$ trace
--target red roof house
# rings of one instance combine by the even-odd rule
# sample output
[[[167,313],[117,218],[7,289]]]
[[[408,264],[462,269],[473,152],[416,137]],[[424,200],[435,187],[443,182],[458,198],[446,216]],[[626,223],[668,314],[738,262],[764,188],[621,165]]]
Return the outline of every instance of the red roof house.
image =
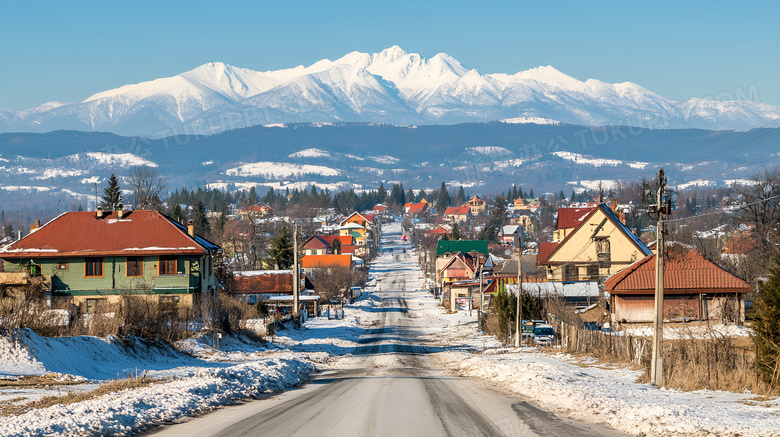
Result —
[[[697,320],[744,323],[744,294],[750,291],[750,285],[702,256],[698,251],[677,245],[668,247],[664,263],[664,316],[667,319],[680,321]],[[645,257],[607,279],[604,284],[605,291],[609,292],[614,320],[619,323],[650,322],[654,319],[655,270],[656,254]]]

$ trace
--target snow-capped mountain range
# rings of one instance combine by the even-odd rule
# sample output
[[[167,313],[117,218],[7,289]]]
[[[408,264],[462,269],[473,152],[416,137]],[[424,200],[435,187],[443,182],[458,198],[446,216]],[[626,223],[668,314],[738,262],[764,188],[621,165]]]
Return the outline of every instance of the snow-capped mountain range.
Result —
[[[219,62],[206,64],[176,76],[128,85],[96,94],[79,103],[50,102],[20,111],[0,109],[0,132],[45,132],[60,129],[113,132],[119,134],[158,137],[187,133],[210,134],[244,126],[302,122],[375,122],[406,125],[439,124],[499,120],[540,120],[590,126],[614,124],[658,128],[699,128],[721,130],[745,130],[764,125],[780,116],[780,107],[745,100],[722,102],[696,98],[680,101],[669,99],[630,82],[611,84],[594,79],[579,81],[547,65],[512,74],[487,74],[465,67],[451,56],[441,53],[427,59],[394,46],[374,54],[352,52],[334,61],[324,59],[310,66],[263,72],[235,67]]]

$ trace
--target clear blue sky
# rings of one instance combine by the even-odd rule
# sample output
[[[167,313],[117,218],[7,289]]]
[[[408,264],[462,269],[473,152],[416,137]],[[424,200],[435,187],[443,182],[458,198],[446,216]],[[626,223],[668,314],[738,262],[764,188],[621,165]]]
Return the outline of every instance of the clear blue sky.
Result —
[[[121,2],[86,1],[64,2],[5,1],[0,4],[0,108],[22,109],[53,100],[77,102],[97,92],[127,84],[178,74],[207,62],[220,61],[244,68],[267,70],[310,64],[322,58],[334,59],[354,50],[374,53],[394,44],[427,57],[446,51],[467,66],[485,73],[509,73],[548,64],[578,79],[596,78],[608,82],[631,81],[678,101],[690,97],[723,96],[754,85],[762,102],[780,105],[780,1],[705,2],[567,2],[555,1],[526,4],[516,1],[486,2],[430,1],[343,2],[322,0],[307,2],[284,1],[254,2]]]

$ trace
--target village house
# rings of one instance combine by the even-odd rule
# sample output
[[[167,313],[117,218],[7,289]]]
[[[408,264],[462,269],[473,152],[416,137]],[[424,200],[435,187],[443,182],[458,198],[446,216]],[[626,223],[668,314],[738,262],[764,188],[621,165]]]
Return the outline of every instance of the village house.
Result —
[[[477,216],[481,214],[485,211],[487,207],[487,203],[482,199],[478,196],[475,195],[469,200],[461,206],[469,207],[472,216]]]
[[[240,219],[265,217],[273,215],[274,211],[272,207],[266,203],[260,202],[260,203],[242,208],[239,208],[236,213]]]
[[[469,217],[471,213],[471,209],[465,205],[460,207],[447,207],[444,214],[444,220],[453,223],[459,223],[468,221]]]
[[[664,301],[663,310],[664,318],[670,321],[714,321],[718,323],[732,323],[743,324],[745,317],[745,304],[744,295],[750,291],[750,285],[705,258],[695,250],[674,244],[667,247],[664,263]],[[604,284],[605,291],[609,292],[612,312],[613,323],[644,323],[653,322],[655,315],[654,303],[655,287],[655,254],[650,254],[607,279]]]
[[[605,204],[601,204],[586,211],[580,209],[562,208],[563,212],[559,211],[558,223],[559,221],[558,237],[563,239],[540,243],[537,262],[547,270],[548,281],[598,281],[651,254],[650,249],[622,223],[614,211]]]
[[[264,302],[273,310],[279,308],[291,308],[293,304],[293,270],[262,270],[240,271],[233,272],[233,279],[229,292],[234,298],[254,305],[260,302]],[[319,312],[318,304],[321,297],[316,295],[316,291],[313,284],[308,277],[304,276],[299,287],[299,300],[301,304],[301,308],[307,311],[309,316],[316,316]]]
[[[110,307],[118,303],[123,295],[130,294],[189,307],[200,293],[214,291],[219,284],[215,273],[215,258],[223,251],[220,247],[195,234],[193,224],[183,225],[155,211],[145,210],[98,211],[94,212],[66,212],[41,227],[34,227],[29,235],[4,248],[0,255],[5,262],[5,271],[21,276],[50,276],[51,289],[47,290],[55,301],[61,301],[80,306],[86,311]]]
[[[537,212],[541,206],[538,198],[531,199],[527,199],[517,198],[513,203],[513,207],[515,211],[528,211]]]

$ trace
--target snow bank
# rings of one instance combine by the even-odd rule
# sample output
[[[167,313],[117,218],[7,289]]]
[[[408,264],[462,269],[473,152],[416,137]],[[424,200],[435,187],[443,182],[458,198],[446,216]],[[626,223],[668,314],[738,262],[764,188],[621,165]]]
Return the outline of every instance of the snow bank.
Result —
[[[0,417],[0,433],[4,436],[55,435],[74,436],[100,436],[104,435],[123,436],[134,434],[145,427],[165,421],[170,421],[218,406],[235,403],[239,399],[258,396],[291,388],[306,380],[314,368],[313,364],[292,354],[286,357],[277,357],[245,363],[219,369],[202,369],[191,377],[153,385],[138,389],[108,394],[88,401],[66,405],[56,405],[48,408],[32,411],[20,416]]]

